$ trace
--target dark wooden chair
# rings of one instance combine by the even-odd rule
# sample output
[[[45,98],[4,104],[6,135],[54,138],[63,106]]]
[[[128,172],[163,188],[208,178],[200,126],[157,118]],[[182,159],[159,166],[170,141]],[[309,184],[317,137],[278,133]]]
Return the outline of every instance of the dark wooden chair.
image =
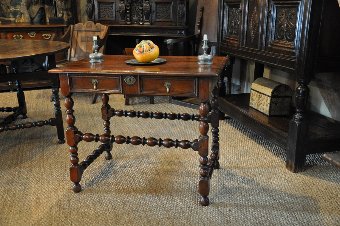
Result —
[[[70,46],[67,59],[69,61],[77,61],[88,58],[89,54],[93,52],[93,36],[97,36],[98,38],[99,52],[103,53],[105,50],[105,44],[108,34],[108,26],[99,23],[95,23],[91,21],[88,21],[84,23],[78,23],[74,25],[70,25],[68,29],[63,36],[59,38],[55,36],[54,40],[64,41],[65,42],[69,42]],[[92,99],[92,104],[96,102],[98,96],[96,93]],[[57,66],[62,66],[61,64]]]
[[[78,23],[74,25],[70,25],[65,34],[61,37],[54,37],[54,40],[69,42],[70,46],[67,59],[69,61],[76,61],[88,58],[89,54],[93,52],[93,36],[97,36],[98,38],[99,52],[103,53],[105,49],[105,43],[107,38],[108,32],[108,26],[99,23],[95,23],[91,21],[88,21],[84,23]]]

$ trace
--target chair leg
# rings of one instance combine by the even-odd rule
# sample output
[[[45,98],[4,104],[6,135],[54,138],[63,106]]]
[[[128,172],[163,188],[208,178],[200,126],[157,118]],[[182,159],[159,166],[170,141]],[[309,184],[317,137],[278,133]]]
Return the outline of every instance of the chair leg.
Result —
[[[22,115],[22,118],[27,118],[27,108],[25,98],[25,96],[24,92],[21,87],[21,83],[18,81],[16,81],[17,91],[17,95],[19,114]]]
[[[124,96],[125,100],[125,105],[129,105],[129,97],[126,95]]]
[[[154,104],[154,96],[150,96],[150,104]]]
[[[98,96],[97,92],[96,94],[94,94],[92,99],[91,104],[95,104],[97,100]]]

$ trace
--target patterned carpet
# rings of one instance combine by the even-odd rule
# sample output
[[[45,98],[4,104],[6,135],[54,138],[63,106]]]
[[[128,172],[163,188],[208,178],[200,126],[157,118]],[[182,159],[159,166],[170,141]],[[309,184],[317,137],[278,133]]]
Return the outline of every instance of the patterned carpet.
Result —
[[[308,170],[294,174],[285,169],[285,152],[232,120],[222,121],[220,127],[221,169],[214,172],[211,182],[210,206],[202,207],[197,203],[198,195],[196,191],[198,179],[198,155],[195,151],[171,148],[125,145],[114,145],[112,153],[114,159],[107,161],[102,155],[85,171],[81,183],[84,191],[77,194],[72,192],[69,177],[69,169],[68,145],[56,143],[56,128],[49,126],[1,133],[0,162],[0,225],[185,225],[340,225],[340,174],[338,169],[324,161],[319,155],[311,155],[307,160]],[[198,122],[121,118],[111,118],[112,133],[116,135],[140,136],[162,138],[195,139],[198,135]],[[102,133],[103,128],[100,116],[100,103],[90,105],[91,96],[77,95],[75,101],[76,126],[83,132]],[[32,91],[26,93],[29,118],[21,121],[26,121],[49,118],[53,112],[52,103],[49,102],[50,91]],[[143,111],[180,112],[196,113],[195,110],[167,103],[164,98],[156,98],[156,104],[150,105],[143,102],[129,106],[124,106],[122,95],[111,96],[110,105],[118,109],[131,109]],[[84,159],[99,144],[81,142],[79,146],[80,160]],[[16,93],[0,94],[0,106],[12,105]]]

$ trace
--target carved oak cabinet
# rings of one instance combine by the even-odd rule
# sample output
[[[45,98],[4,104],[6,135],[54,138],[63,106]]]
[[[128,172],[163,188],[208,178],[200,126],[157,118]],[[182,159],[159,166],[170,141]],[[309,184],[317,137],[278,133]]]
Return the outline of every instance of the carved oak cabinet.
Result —
[[[304,168],[306,155],[321,152],[340,150],[340,127],[338,122],[309,111],[307,106],[309,94],[308,84],[312,80],[315,73],[340,71],[340,33],[335,31],[340,31],[340,9],[336,0],[219,0],[219,30],[220,54],[230,55],[232,59],[236,57],[242,60],[250,60],[255,61],[254,78],[262,76],[264,65],[286,71],[296,78],[297,86],[295,93],[295,106],[290,117],[268,117],[249,107],[249,94],[230,94],[219,98],[220,109],[225,113],[238,120],[268,139],[287,150],[286,167],[296,173]]]
[[[109,36],[107,41],[106,50],[106,54],[121,54],[124,47],[134,47],[136,43],[143,39],[150,39],[160,45],[167,38],[176,38],[183,37],[188,34],[188,24],[189,0],[93,0],[95,1],[89,0],[87,6],[87,16],[92,20],[104,24],[109,25]]]

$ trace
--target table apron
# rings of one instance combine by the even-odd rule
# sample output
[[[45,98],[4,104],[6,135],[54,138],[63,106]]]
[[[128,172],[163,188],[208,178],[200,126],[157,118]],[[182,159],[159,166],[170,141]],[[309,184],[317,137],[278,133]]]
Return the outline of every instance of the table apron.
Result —
[[[59,75],[61,91],[64,96],[67,96],[72,93],[98,93],[117,94],[134,95],[157,96],[176,96],[197,97],[203,100],[208,99],[210,91],[216,84],[216,79],[200,77],[184,76],[162,76],[130,75],[82,74],[61,74]]]

